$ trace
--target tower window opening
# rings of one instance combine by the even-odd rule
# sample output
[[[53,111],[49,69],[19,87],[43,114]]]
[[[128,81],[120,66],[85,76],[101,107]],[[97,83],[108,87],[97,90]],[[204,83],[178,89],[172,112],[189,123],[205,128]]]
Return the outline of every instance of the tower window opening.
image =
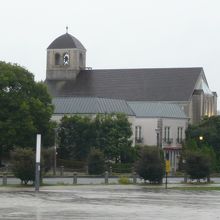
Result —
[[[60,65],[60,60],[61,58],[59,53],[56,53],[55,56],[55,65]]]
[[[64,53],[63,58],[63,65],[69,65],[69,54],[68,53]]]
[[[84,54],[80,53],[79,58],[79,65],[82,69],[83,67],[83,55]]]

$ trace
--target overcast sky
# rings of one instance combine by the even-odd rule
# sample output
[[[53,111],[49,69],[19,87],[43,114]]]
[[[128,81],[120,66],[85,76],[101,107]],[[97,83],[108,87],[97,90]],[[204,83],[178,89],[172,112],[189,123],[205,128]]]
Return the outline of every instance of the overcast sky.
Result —
[[[97,0],[21,0],[17,1],[11,0],[1,1],[0,24],[1,31],[0,40],[0,60],[8,62],[17,63],[25,67],[34,74],[36,80],[44,80],[46,76],[46,49],[51,42],[57,37],[65,33],[65,27],[69,25],[69,33],[78,38],[87,50],[87,66],[95,69],[106,68],[126,68],[179,67],[203,67],[211,90],[216,92],[220,95],[220,17],[220,0],[214,0]]]

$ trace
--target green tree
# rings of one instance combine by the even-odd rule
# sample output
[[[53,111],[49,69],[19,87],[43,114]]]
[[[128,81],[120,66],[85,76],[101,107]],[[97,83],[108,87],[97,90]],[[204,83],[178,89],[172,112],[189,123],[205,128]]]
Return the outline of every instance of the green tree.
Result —
[[[96,116],[95,120],[96,138],[96,142],[95,146],[96,146],[102,151],[103,151],[105,156],[107,160],[113,160],[116,162],[126,162],[126,160],[130,155],[128,154],[132,154],[131,146],[132,142],[130,138],[132,134],[131,125],[128,120],[127,116],[124,114],[119,113],[117,114],[106,114],[102,115],[100,114]]]
[[[210,172],[215,171],[217,166],[216,153],[215,153],[213,148],[211,146],[203,145],[200,151],[204,156],[205,154],[207,158],[208,157],[211,167]]]
[[[215,165],[216,163],[215,168],[218,172],[220,168],[220,120],[220,116],[214,116],[210,117],[205,117],[199,124],[195,125],[190,125],[186,132],[186,140],[193,140],[198,148],[198,149],[202,149],[204,147],[213,148],[211,149],[215,154]],[[204,137],[201,141],[199,137]]]
[[[130,139],[132,133],[130,124],[127,118],[124,114],[107,114],[101,115],[102,114],[95,116],[95,119],[85,116],[81,116],[77,115],[70,117],[64,116],[61,121],[58,131],[59,147],[59,157],[63,159],[69,159],[86,160],[87,156],[90,151],[91,147],[99,148],[104,154],[106,159],[113,160],[117,162],[120,160],[123,162],[129,160],[132,156],[133,150],[132,152],[131,145],[132,141]]]
[[[216,154],[212,146],[209,146],[205,143],[200,144],[200,146],[199,147],[195,139],[188,138],[185,142],[183,146],[183,148],[180,160],[179,168],[180,170],[184,170],[185,168],[185,164],[183,164],[183,160],[185,160],[191,154],[195,153],[202,154],[209,158],[209,159],[211,166],[211,171],[217,170],[216,169],[216,162],[217,164]]]
[[[22,182],[26,184],[30,181],[34,181],[35,179],[35,155],[34,151],[30,148],[23,149],[21,148],[16,148],[11,154],[12,162],[11,160],[12,166],[12,170],[15,176],[15,177],[19,178]]]
[[[51,169],[54,165],[54,148],[52,147],[50,148],[46,148],[45,150],[45,148],[41,150],[41,160],[43,160],[43,166],[41,170],[43,169],[44,173],[46,173],[51,170]]]
[[[51,103],[51,99],[47,92],[46,86],[42,83],[38,83],[34,81],[34,76],[25,69],[17,65],[13,65],[8,63],[0,62],[0,104],[1,108],[0,115],[0,131],[1,135],[0,142],[0,159],[2,155],[15,147],[23,147],[27,146],[34,147],[35,145],[36,134],[41,132],[43,145],[50,145],[52,140],[49,136],[52,132],[53,125],[49,122],[53,111],[53,107]]]
[[[84,116],[74,115],[76,116],[68,117],[64,116],[61,121],[60,125],[58,129],[59,149],[58,154],[59,158],[64,159],[69,159],[86,160],[90,151],[90,148],[95,145],[93,145],[95,140],[95,132],[93,126],[93,124],[91,118]]]
[[[210,176],[211,170],[211,161],[209,156],[200,151],[191,151],[186,153],[186,171],[187,173],[190,177],[190,179],[197,179],[197,181],[198,181],[203,178],[207,178]]]
[[[88,157],[88,170],[89,174],[94,174],[98,175],[99,174],[103,174],[103,173],[105,170],[105,163],[104,154],[98,149],[92,149]]]
[[[161,183],[164,175],[165,169],[164,165],[164,161],[163,152],[160,150],[155,146],[146,146],[142,148],[140,152],[140,157],[136,164],[136,171],[140,177],[141,177],[145,180],[147,180],[151,183]]]
[[[184,150],[197,151],[198,150],[198,146],[196,140],[194,139],[188,138],[183,145],[184,145],[183,148],[184,146]]]

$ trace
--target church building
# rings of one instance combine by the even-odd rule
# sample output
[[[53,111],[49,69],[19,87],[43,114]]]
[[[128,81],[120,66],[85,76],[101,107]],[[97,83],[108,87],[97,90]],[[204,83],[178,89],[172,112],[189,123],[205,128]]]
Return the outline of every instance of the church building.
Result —
[[[185,130],[189,123],[196,124],[205,116],[217,115],[217,94],[210,90],[204,71],[202,67],[178,68],[154,68],[132,69],[94,69],[86,67],[86,49],[80,41],[67,32],[54,40],[47,48],[47,57],[46,84],[51,95],[55,106],[55,112],[53,116],[54,120],[59,120],[63,115],[80,114],[91,114],[115,112],[122,112],[128,115],[133,127],[133,135],[134,142],[141,141],[142,144],[155,145],[159,145],[171,153],[174,160],[173,167],[177,166],[174,158],[178,157],[181,147],[181,143],[185,136]],[[152,132],[155,134],[152,140]],[[156,119],[151,121],[148,119]]]

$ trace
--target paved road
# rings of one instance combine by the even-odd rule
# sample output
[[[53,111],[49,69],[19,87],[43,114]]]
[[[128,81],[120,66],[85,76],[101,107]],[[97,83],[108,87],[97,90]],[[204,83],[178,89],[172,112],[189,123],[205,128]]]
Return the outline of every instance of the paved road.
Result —
[[[138,185],[128,185],[124,186],[118,185],[79,185],[77,186],[58,186],[42,187],[40,193],[35,193],[30,191],[21,191],[21,188],[17,189],[12,188],[12,192],[6,192],[0,189],[0,220],[47,220],[51,219],[56,220],[84,219],[95,220],[113,220],[153,220],[196,220],[216,220],[220,218],[220,191],[185,191],[179,190],[149,189]]]

